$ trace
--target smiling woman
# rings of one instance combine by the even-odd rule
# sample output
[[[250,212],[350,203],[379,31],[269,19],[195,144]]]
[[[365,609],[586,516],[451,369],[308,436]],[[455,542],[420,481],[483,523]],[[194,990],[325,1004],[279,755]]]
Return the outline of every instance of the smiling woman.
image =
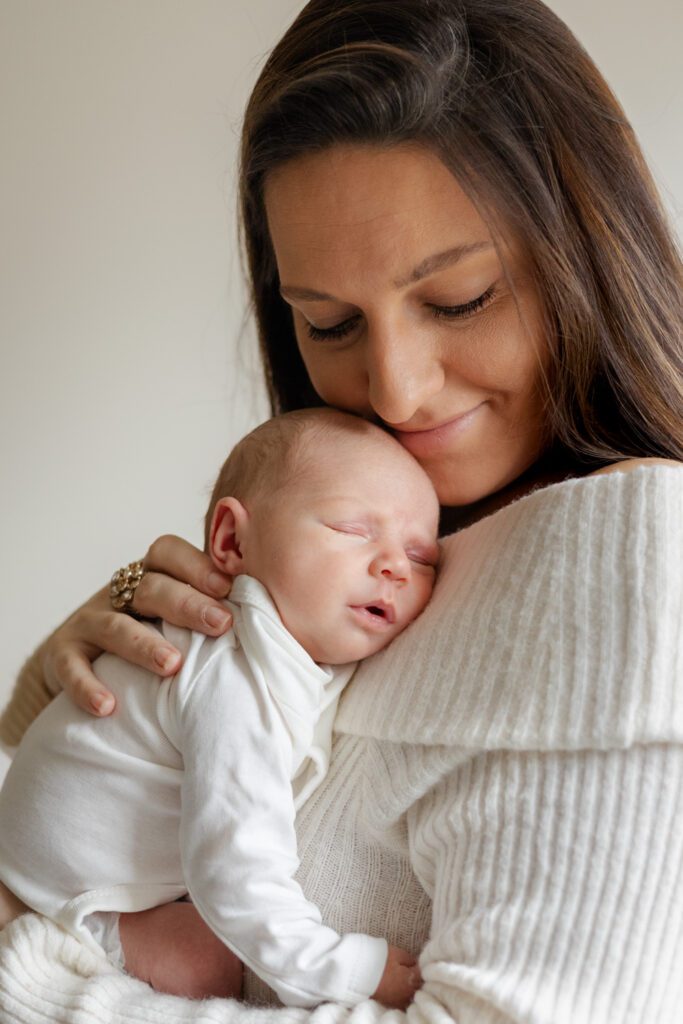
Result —
[[[486,223],[438,157],[429,149],[405,145],[396,148],[344,147],[287,162],[268,177],[265,201],[282,296],[291,306],[298,347],[315,390],[326,403],[376,419],[389,428],[428,471],[443,505],[468,505],[505,487],[536,462],[548,442],[543,383],[548,357],[542,313],[535,288],[519,248],[497,251]]]
[[[560,445],[552,462],[584,471],[626,457],[683,457],[680,366],[680,261],[658,196],[632,130],[611,91],[566,27],[538,2],[450,4],[436,1],[429,4],[310,5],[271,57],[249,101],[242,147],[242,213],[258,323],[275,406],[284,409],[328,399],[332,363],[356,375],[353,402],[334,385],[334,401],[377,417],[391,428],[437,426],[473,409],[492,389],[501,399],[487,407],[508,421],[510,464],[481,478],[481,487],[511,481],[533,457],[520,434],[534,433],[540,403],[544,420],[542,446]],[[449,331],[431,333],[424,357],[412,362],[411,339],[426,336],[425,312],[454,328],[473,352],[471,389],[453,404],[457,359],[444,389],[445,411],[432,395],[416,423],[411,422],[422,393],[437,392],[444,357],[433,352]],[[494,247],[459,263],[455,278],[434,274],[434,288],[412,288],[426,261],[463,245]],[[510,332],[509,346],[499,352],[502,378],[480,379],[475,358],[498,361],[490,343],[481,355],[487,324],[498,348]],[[331,295],[321,306],[295,302],[294,334],[281,286]],[[506,358],[519,359],[521,419],[513,408],[519,380],[507,381]],[[365,340],[367,366],[341,349],[342,341]],[[313,341],[339,341],[341,350],[324,356],[311,354]],[[524,363],[533,350],[538,379],[532,395]],[[462,506],[480,488],[448,498],[443,500]],[[400,399],[390,381],[394,372],[402,373]],[[277,209],[278,191],[293,206]],[[294,271],[307,274],[308,280],[289,279]]]

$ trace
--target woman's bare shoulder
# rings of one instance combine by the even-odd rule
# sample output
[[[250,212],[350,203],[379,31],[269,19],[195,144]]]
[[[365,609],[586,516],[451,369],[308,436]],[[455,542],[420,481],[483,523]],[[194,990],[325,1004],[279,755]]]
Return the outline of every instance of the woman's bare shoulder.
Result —
[[[593,472],[591,476],[602,475],[617,472],[625,473],[641,467],[650,466],[663,466],[683,468],[683,463],[676,460],[654,457],[637,458],[620,461],[601,468]]]

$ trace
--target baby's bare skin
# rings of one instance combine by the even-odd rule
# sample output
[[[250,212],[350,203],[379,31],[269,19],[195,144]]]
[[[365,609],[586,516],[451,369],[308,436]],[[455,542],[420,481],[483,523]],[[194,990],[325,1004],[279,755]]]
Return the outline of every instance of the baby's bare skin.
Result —
[[[210,930],[191,903],[176,902],[133,914],[121,914],[119,928],[126,970],[159,991],[188,998],[241,998],[243,967],[240,961]],[[387,1007],[403,1010],[408,1006],[422,982],[416,958],[399,947],[389,946],[388,958],[382,978],[373,998]]]
[[[126,971],[158,991],[189,998],[241,998],[243,966],[238,957],[228,949],[206,924],[190,902],[175,902],[132,914],[122,914],[118,925]]]

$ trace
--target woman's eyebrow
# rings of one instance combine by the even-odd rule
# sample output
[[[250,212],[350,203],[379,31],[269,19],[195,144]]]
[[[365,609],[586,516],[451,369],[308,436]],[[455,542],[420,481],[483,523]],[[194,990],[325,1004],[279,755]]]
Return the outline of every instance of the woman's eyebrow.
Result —
[[[286,299],[297,299],[305,301],[341,301],[330,295],[310,289],[293,286],[281,285],[280,290],[281,296]]]
[[[464,258],[473,254],[493,248],[493,244],[489,239],[460,245],[427,257],[423,260],[406,276],[394,281],[395,288],[400,289],[417,282],[430,275],[455,264]]]
[[[493,242],[486,240],[453,247],[449,249],[429,256],[424,259],[404,277],[393,281],[394,285],[397,289],[401,289],[445,268],[451,266],[470,255],[493,248]],[[286,299],[297,299],[303,301],[342,301],[330,294],[310,289],[285,284],[280,287],[280,295]]]

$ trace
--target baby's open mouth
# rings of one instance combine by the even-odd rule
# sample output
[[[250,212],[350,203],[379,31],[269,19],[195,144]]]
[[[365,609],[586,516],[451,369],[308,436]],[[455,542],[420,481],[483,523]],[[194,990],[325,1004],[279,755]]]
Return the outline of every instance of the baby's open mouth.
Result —
[[[382,621],[387,624],[393,624],[396,620],[396,613],[393,605],[380,601],[380,602],[359,606],[353,606],[355,610],[361,613],[369,619],[377,622]]]

